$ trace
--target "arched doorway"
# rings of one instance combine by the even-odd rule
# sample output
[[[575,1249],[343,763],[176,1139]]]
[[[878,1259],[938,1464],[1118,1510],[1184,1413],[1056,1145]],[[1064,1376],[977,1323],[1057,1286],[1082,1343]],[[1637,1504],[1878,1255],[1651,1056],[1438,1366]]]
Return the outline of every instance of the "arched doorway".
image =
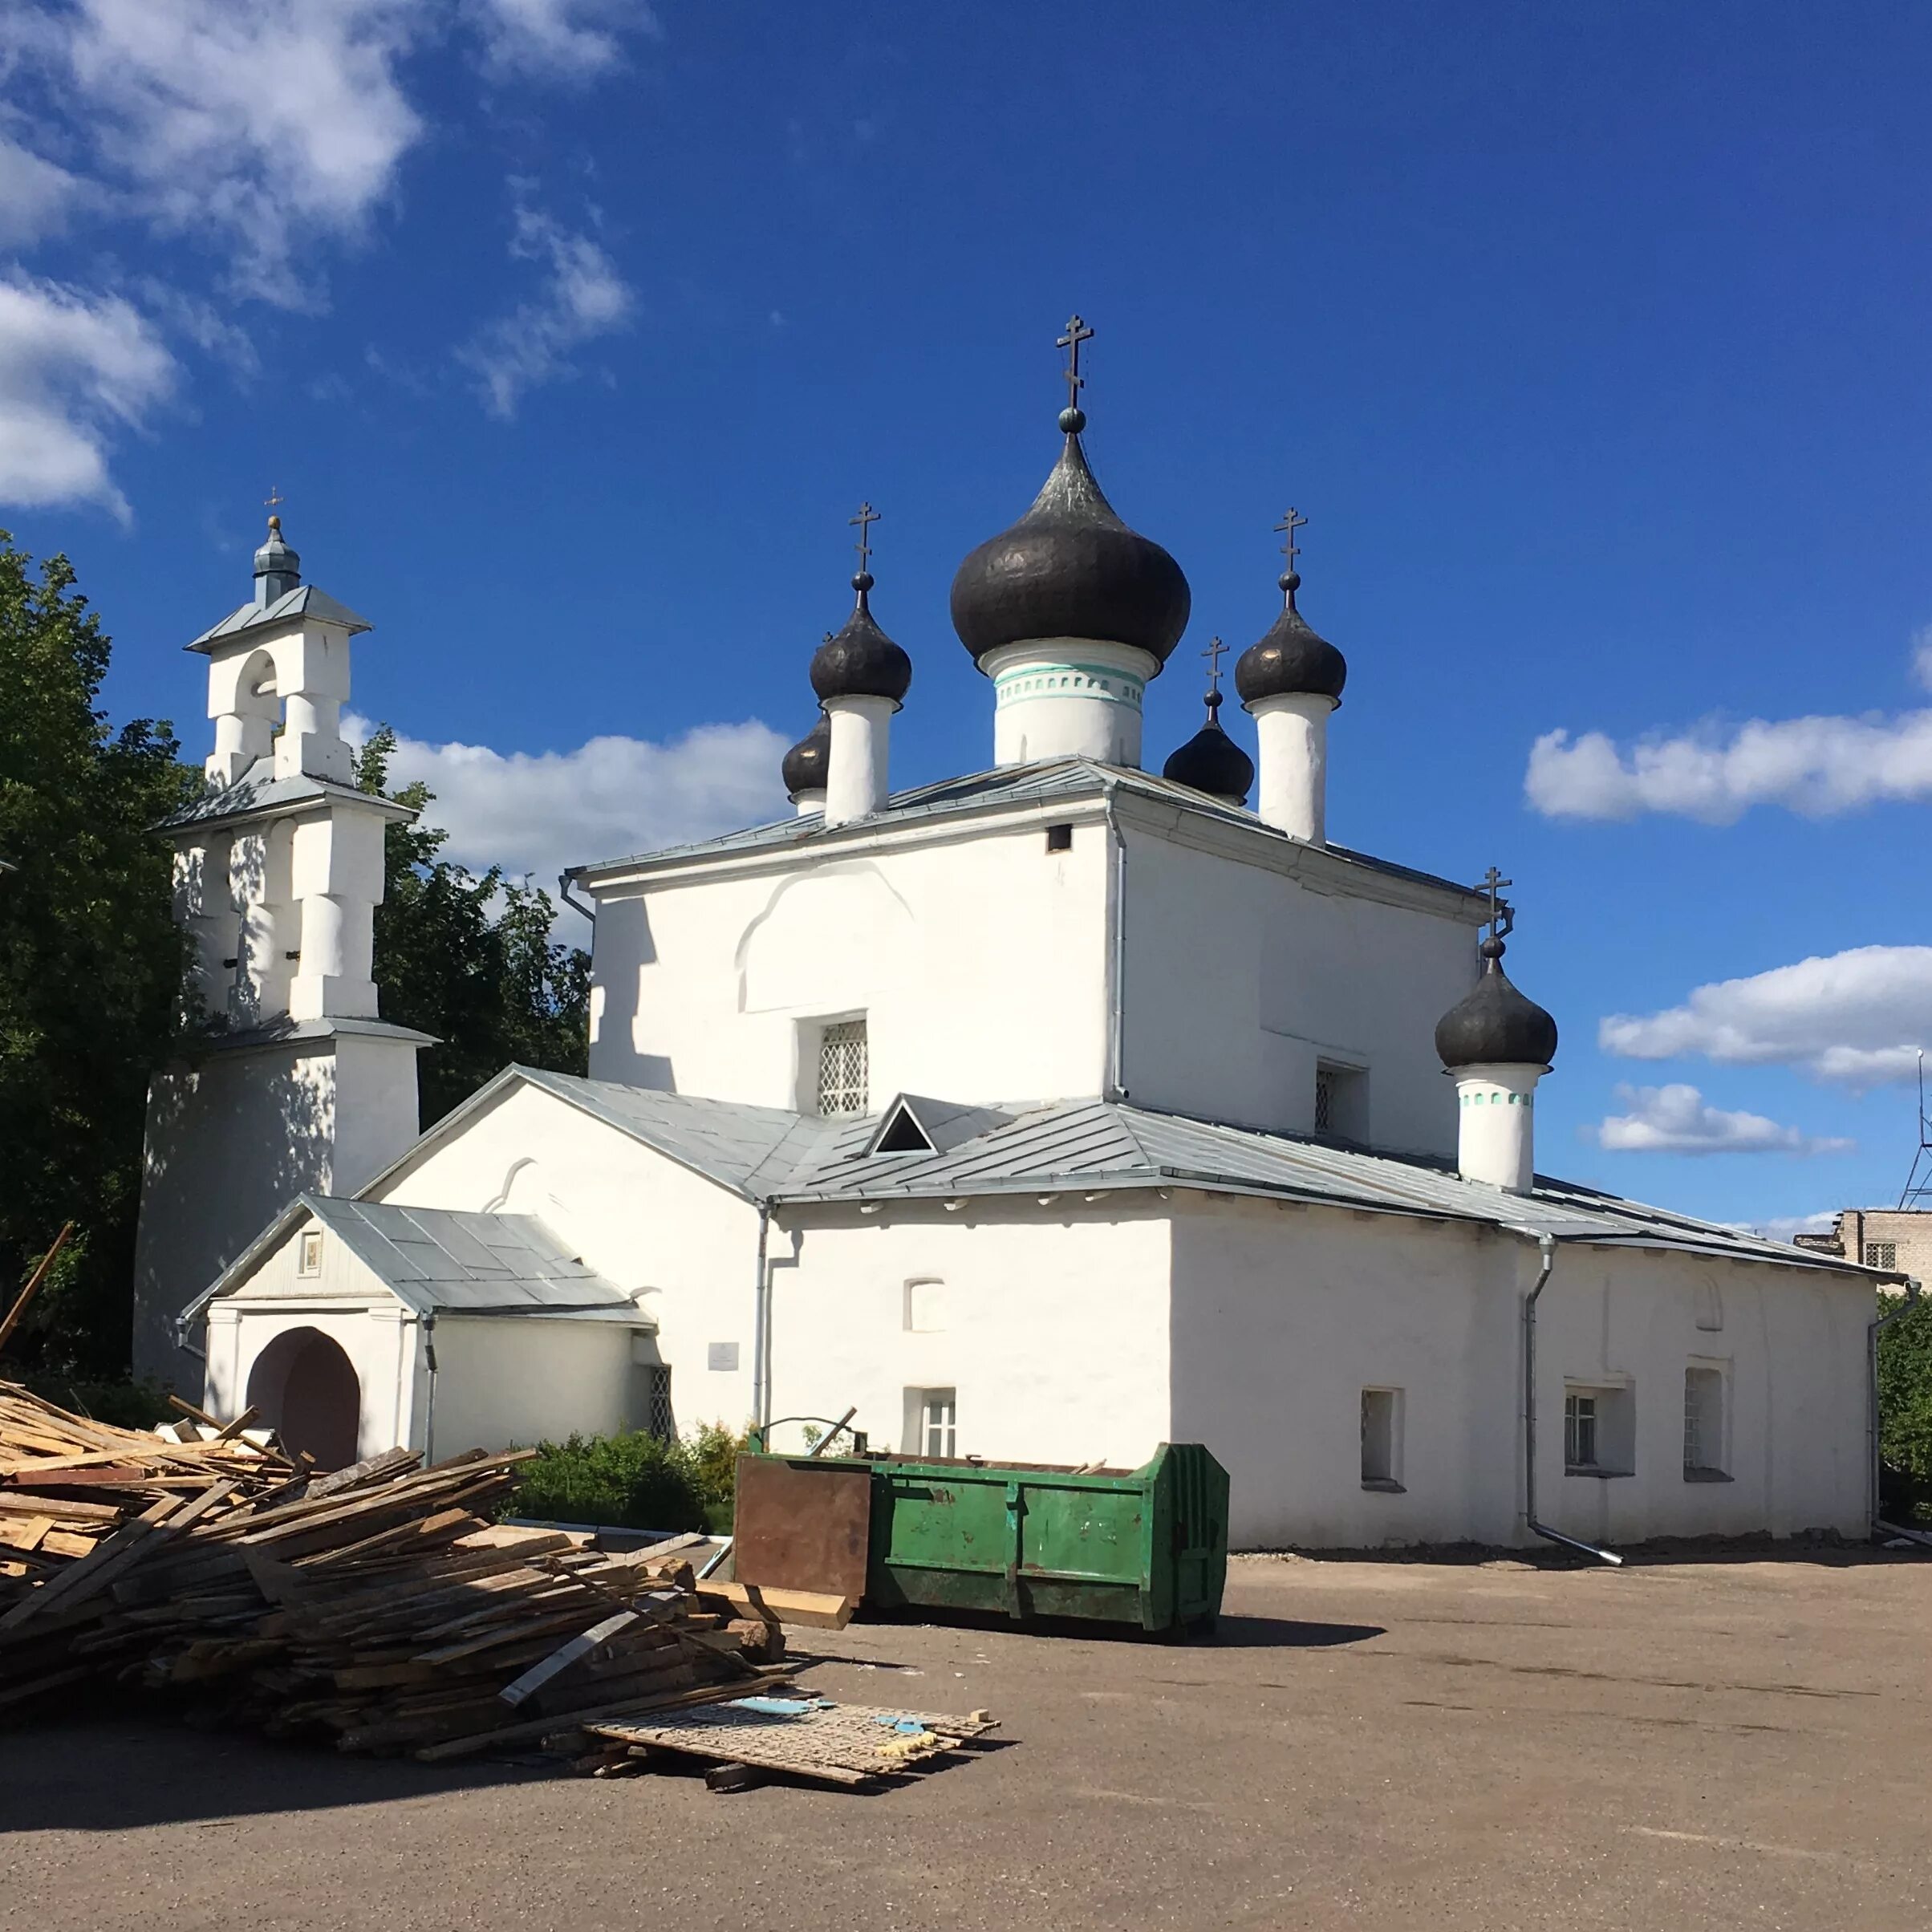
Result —
[[[306,1451],[323,1471],[339,1469],[357,1459],[361,1390],[355,1370],[341,1346],[316,1329],[304,1327],[285,1332],[270,1343],[256,1359],[249,1377],[247,1401],[278,1433],[288,1452]]]

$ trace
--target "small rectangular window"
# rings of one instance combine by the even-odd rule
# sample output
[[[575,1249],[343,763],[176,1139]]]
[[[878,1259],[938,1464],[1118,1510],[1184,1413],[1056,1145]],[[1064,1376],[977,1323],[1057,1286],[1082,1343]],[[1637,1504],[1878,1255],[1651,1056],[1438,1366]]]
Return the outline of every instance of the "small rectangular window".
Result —
[[[672,1369],[668,1365],[654,1364],[647,1366],[648,1388],[647,1434],[665,1443],[676,1442],[678,1434],[672,1396]]]
[[[1364,1143],[1369,1139],[1367,1094],[1368,1078],[1366,1070],[1321,1061],[1315,1072],[1313,1130],[1318,1134]]]
[[[304,1230],[298,1239],[298,1274],[304,1278],[318,1276],[321,1271],[323,1235],[319,1229]]]
[[[1045,827],[1045,850],[1049,854],[1070,851],[1074,827],[1070,824],[1053,824]]]
[[[862,1017],[827,1024],[820,1034],[817,1092],[818,1111],[826,1118],[863,1115],[867,1110],[869,1090],[869,1054],[867,1020]]]
[[[929,1458],[952,1458],[956,1455],[956,1390],[952,1388],[907,1390],[908,1453]]]
[[[1361,1392],[1361,1479],[1365,1488],[1388,1492],[1400,1490],[1402,1390],[1387,1388],[1368,1388]]]
[[[1686,1369],[1685,1378],[1683,1471],[1686,1480],[1711,1480],[1727,1475],[1724,1441],[1724,1376],[1720,1368],[1693,1366]]]
[[[1894,1271],[1898,1265],[1896,1242],[1869,1242],[1865,1244],[1864,1264],[1866,1267]]]
[[[1634,1470],[1634,1390],[1628,1384],[1604,1386],[1572,1386],[1566,1387],[1564,1414],[1564,1447],[1566,1472],[1573,1475],[1630,1475]]]
[[[1314,1129],[1317,1133],[1329,1133],[1333,1131],[1334,1099],[1334,1079],[1332,1070],[1319,1066],[1316,1076]]]

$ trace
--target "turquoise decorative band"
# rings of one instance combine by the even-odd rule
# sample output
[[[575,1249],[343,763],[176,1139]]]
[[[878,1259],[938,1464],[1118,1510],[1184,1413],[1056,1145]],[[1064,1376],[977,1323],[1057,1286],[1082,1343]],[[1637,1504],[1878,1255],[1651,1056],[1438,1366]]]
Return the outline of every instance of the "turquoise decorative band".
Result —
[[[1143,681],[1104,666],[1039,663],[1013,668],[995,678],[996,708],[1029,698],[1065,696],[1087,696],[1142,709],[1144,692]]]

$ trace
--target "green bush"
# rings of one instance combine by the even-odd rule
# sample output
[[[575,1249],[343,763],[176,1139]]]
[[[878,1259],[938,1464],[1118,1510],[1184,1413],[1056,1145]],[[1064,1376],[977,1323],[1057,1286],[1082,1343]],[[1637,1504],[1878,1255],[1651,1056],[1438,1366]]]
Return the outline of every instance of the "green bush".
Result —
[[[672,1531],[729,1529],[736,1455],[742,1440],[721,1423],[702,1427],[693,1439],[669,1441],[638,1431],[605,1436],[573,1435],[562,1443],[541,1443],[505,1505],[504,1514],[543,1520]]]
[[[1879,1332],[1877,1372],[1880,1417],[1880,1448],[1885,1507],[1922,1515],[1932,1508],[1932,1297],[1918,1301]],[[1892,1297],[1881,1297],[1880,1315],[1890,1314],[1898,1305]]]
[[[109,1426],[144,1431],[162,1423],[182,1419],[154,1382],[126,1379],[92,1381],[47,1373],[30,1373],[22,1378],[32,1393],[69,1411]],[[8,1370],[0,1366],[0,1378],[5,1378]]]

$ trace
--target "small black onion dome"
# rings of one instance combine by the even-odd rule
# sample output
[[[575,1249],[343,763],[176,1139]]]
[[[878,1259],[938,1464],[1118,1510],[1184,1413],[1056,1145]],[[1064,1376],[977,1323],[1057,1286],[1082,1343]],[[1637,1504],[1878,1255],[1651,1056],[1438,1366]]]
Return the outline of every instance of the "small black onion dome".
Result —
[[[1325,696],[1339,705],[1348,671],[1342,651],[1316,633],[1297,611],[1293,597],[1301,581],[1297,574],[1288,573],[1279,580],[1285,600],[1284,609],[1266,634],[1239,657],[1235,669],[1236,688],[1245,706],[1281,694]]]
[[[1217,691],[1208,696],[1208,719],[1201,729],[1170,756],[1163,768],[1163,777],[1214,796],[1244,802],[1254,780],[1255,765],[1244,750],[1228,735],[1217,718],[1222,696]]]
[[[795,801],[802,794],[810,791],[822,792],[826,789],[830,748],[830,720],[822,712],[813,729],[786,752],[781,764],[781,776],[789,797]]]
[[[1089,469],[1077,432],[1085,416],[1070,409],[1061,419],[1068,432],[1061,455],[1029,509],[1013,527],[976,547],[960,566],[951,590],[951,615],[956,633],[976,660],[1007,643],[1057,637],[1114,642],[1143,649],[1163,663],[1185,631],[1191,609],[1190,588],[1179,564],[1162,546],[1131,530],[1111,508]]]
[[[1558,1043],[1558,1029],[1552,1016],[1521,993],[1504,973],[1500,963],[1505,948],[1501,940],[1488,938],[1478,948],[1485,964],[1475,988],[1438,1022],[1434,1037],[1437,1052],[1447,1070],[1483,1064],[1547,1065],[1553,1060]]]
[[[813,688],[822,701],[844,696],[874,696],[901,702],[910,686],[913,668],[907,653],[882,631],[870,613],[867,597],[875,579],[863,570],[851,579],[858,597],[854,612],[840,631],[827,637],[811,660],[810,675]]]
[[[254,555],[254,574],[258,580],[265,580],[268,602],[298,586],[300,581],[300,556],[283,538],[279,517],[273,514],[268,520],[268,534],[264,543]]]

